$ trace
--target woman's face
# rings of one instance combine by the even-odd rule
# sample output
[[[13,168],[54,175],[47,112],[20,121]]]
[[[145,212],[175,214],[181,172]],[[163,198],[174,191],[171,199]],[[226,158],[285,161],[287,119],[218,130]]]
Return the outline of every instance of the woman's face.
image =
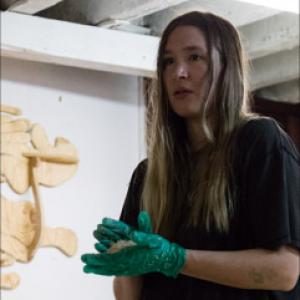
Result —
[[[200,118],[202,106],[207,89],[208,66],[209,62],[207,46],[205,37],[201,30],[193,26],[179,26],[172,31],[168,38],[163,56],[164,65],[163,78],[164,84],[169,100],[171,107],[176,114],[184,118],[189,119]]]

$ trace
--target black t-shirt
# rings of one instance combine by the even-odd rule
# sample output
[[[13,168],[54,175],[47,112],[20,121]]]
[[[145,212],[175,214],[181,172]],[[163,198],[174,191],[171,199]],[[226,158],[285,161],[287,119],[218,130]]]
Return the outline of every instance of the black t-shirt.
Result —
[[[275,121],[269,118],[257,118],[249,121],[240,129],[236,141],[234,163],[234,180],[238,190],[235,214],[231,222],[229,233],[224,234],[213,232],[208,233],[202,228],[188,228],[184,226],[177,228],[175,242],[188,249],[227,251],[258,248],[275,249],[282,245],[292,245],[300,250],[300,159],[299,154],[290,139],[279,127]],[[179,274],[176,279],[170,278],[158,273],[145,274],[142,295],[142,300],[296,300],[300,300],[300,279],[293,291],[287,292],[240,289],[213,283]],[[147,166],[147,161],[143,160],[138,166],[133,174],[121,215],[122,220],[137,227],[137,216],[140,210],[140,198],[143,181]]]

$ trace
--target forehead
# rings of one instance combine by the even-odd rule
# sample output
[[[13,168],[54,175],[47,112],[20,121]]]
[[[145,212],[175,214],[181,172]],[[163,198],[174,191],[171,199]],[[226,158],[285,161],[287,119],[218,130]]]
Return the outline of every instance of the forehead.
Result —
[[[207,50],[207,45],[205,37],[203,33],[199,28],[192,26],[179,26],[173,30],[170,34],[167,40],[164,53],[174,52],[192,49],[193,48],[197,48],[201,49],[206,52]]]

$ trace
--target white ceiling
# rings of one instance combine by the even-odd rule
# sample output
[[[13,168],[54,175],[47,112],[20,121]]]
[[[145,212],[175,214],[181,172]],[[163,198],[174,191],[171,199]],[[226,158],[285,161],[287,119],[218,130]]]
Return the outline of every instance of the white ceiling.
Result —
[[[278,7],[278,1],[273,0],[263,1],[268,7],[252,4],[255,0],[139,0],[29,0],[25,1],[7,0],[2,0],[1,5],[3,22],[8,26],[1,28],[3,39],[1,47],[3,56],[42,61],[100,70],[116,72],[140,76],[154,77],[155,58],[160,34],[170,20],[178,15],[192,10],[209,11],[227,18],[238,28],[251,61],[252,68],[251,75],[251,86],[253,91],[262,97],[287,102],[300,103],[299,90],[299,14],[295,3],[299,0],[280,0],[281,4],[286,4],[286,7]]]

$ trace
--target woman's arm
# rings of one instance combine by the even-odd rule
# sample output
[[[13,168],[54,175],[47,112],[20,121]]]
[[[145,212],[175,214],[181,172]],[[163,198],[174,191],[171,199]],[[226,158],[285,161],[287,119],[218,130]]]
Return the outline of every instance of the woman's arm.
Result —
[[[143,277],[115,277],[113,282],[113,286],[115,297],[116,300],[140,300],[141,296],[141,292],[143,283]]]
[[[238,288],[251,289],[279,290],[286,291],[292,290],[296,284],[299,276],[300,262],[300,256],[299,251],[294,248],[286,246],[282,246],[279,250],[275,251],[260,249],[254,249],[238,251],[211,251],[187,250],[186,262],[182,270],[182,274],[213,282]]]

